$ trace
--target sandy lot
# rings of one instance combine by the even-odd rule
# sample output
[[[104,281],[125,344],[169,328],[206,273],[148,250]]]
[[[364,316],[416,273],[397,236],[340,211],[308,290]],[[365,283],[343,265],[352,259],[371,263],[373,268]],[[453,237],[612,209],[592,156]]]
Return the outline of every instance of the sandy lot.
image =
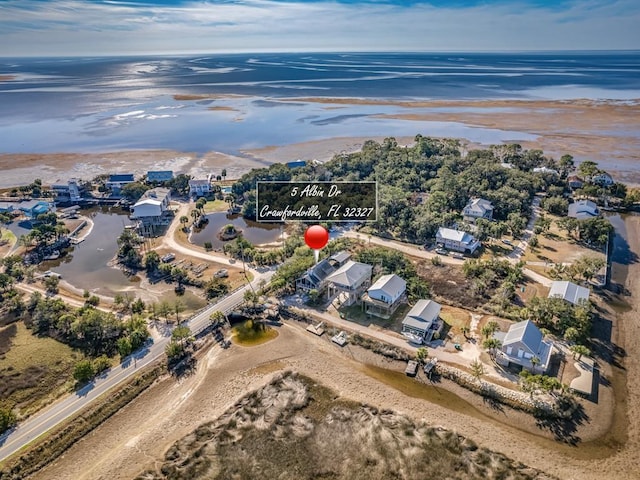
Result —
[[[381,362],[377,358],[350,346],[342,352],[325,338],[316,338],[295,324],[281,326],[277,339],[257,347],[233,347],[225,351],[215,347],[206,354],[194,375],[178,381],[171,379],[161,381],[75,446],[53,464],[34,477],[40,479],[129,479],[148,467],[158,466],[169,446],[204,422],[220,415],[245,393],[267,383],[276,371],[292,369],[316,379],[346,398],[405,413],[414,418],[453,429],[485,446],[564,479],[640,478],[636,455],[640,448],[640,325],[638,321],[640,304],[640,264],[631,264],[626,285],[634,294],[626,299],[634,306],[614,325],[613,336],[626,351],[624,362],[628,394],[615,398],[618,408],[628,407],[627,415],[615,415],[614,433],[573,447],[553,441],[537,429],[530,418],[510,411],[493,411],[478,398],[454,385],[442,385],[426,397],[413,387],[402,384],[391,386],[366,364]],[[626,221],[632,248],[640,253],[640,217],[631,217]],[[454,402],[448,397],[439,398],[437,393],[442,386],[461,396],[461,400]],[[616,382],[624,382],[625,377],[614,374],[611,378]]]

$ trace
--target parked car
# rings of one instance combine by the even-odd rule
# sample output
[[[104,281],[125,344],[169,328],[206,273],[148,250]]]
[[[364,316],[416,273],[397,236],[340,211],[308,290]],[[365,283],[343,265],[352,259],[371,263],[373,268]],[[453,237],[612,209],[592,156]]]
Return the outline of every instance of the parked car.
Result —
[[[446,249],[440,248],[436,248],[435,251],[438,255],[444,255],[444,256],[448,255],[448,251]]]
[[[506,239],[502,239],[502,243],[510,246],[512,245],[512,242],[510,240]]]
[[[451,256],[455,259],[463,259],[465,258],[463,254],[461,253],[455,253]]]
[[[172,262],[175,258],[175,254],[173,253],[169,253],[165,255],[161,258],[161,259],[163,263],[168,263]]]
[[[215,272],[214,276],[218,278],[226,278],[230,275],[228,275],[228,271],[226,269],[222,269]]]

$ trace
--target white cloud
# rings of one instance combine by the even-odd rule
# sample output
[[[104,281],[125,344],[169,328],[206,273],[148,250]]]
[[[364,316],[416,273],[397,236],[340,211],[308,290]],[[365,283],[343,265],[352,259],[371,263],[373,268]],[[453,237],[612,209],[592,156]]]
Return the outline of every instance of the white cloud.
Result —
[[[196,2],[174,6],[156,6],[123,2],[96,3],[73,0],[46,2],[31,0],[8,0],[0,3],[0,56],[40,55],[82,55],[140,53],[180,53],[218,51],[321,50],[462,50],[631,49],[639,46],[636,29],[640,19],[636,0],[575,2],[562,8],[535,7],[524,3],[487,5],[463,8],[447,8],[421,4],[404,7],[384,3],[350,4],[329,2],[303,3],[256,0],[216,3]]]

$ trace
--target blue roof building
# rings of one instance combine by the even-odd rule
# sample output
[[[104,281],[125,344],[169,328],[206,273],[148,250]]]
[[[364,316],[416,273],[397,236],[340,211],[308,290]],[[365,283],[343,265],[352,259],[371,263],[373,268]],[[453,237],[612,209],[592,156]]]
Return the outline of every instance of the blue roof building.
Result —
[[[163,182],[172,180],[174,176],[173,170],[168,170],[166,171],[148,171],[146,176],[148,182]]]
[[[31,200],[30,201],[22,202],[18,204],[19,210],[23,212],[27,218],[32,220],[37,218],[39,215],[47,213],[54,210],[53,204],[43,201]]]
[[[290,168],[306,167],[306,161],[304,160],[297,160],[295,161],[294,161],[286,163],[286,166]]]

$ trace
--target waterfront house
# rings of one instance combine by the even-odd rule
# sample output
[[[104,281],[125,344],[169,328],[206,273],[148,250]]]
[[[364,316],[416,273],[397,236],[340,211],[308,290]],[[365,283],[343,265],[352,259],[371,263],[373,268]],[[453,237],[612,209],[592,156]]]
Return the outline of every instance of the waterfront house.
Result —
[[[436,237],[436,243],[442,245],[445,249],[456,251],[463,253],[473,254],[478,247],[482,244],[470,234],[466,232],[448,228],[440,227],[437,232]]]
[[[431,341],[435,333],[440,331],[443,324],[439,317],[441,309],[441,305],[431,300],[422,299],[417,301],[402,321],[402,334],[411,342],[420,344]]]
[[[55,210],[54,206],[50,203],[45,201],[35,200],[30,200],[28,201],[24,201],[17,204],[19,210],[30,220],[36,219],[40,215],[45,214]]]
[[[558,176],[560,174],[557,170],[549,168],[545,166],[542,167],[537,167],[533,169],[533,173],[535,173],[550,174],[554,176]]]
[[[367,292],[363,295],[362,300],[364,304],[366,313],[382,317],[387,318],[394,313],[400,304],[406,301],[406,283],[400,276],[393,274],[382,276],[368,288]]]
[[[480,198],[476,198],[470,200],[464,208],[463,213],[464,220],[474,224],[477,219],[482,218],[488,220],[492,220],[494,208],[490,201]]]
[[[326,278],[327,286],[328,298],[332,298],[337,295],[342,305],[348,306],[359,300],[364,292],[370,285],[372,273],[372,266],[367,264],[362,263],[349,260]]]
[[[161,183],[169,181],[174,178],[174,174],[172,170],[168,170],[164,171],[148,171],[146,177],[147,182],[152,183]]]
[[[615,183],[612,176],[605,172],[601,172],[595,175],[590,178],[590,182],[593,184],[605,187],[611,186]]]
[[[79,202],[82,198],[81,194],[84,188],[76,178],[72,178],[67,181],[58,181],[51,186],[52,190],[56,193],[56,201],[61,202]]]
[[[288,162],[287,161],[286,166],[291,169],[292,168],[306,167],[307,162],[304,160],[297,159],[299,160]]]
[[[568,216],[579,220],[583,220],[593,218],[599,216],[599,211],[597,205],[592,201],[583,199],[570,204],[568,207]]]
[[[211,184],[210,177],[206,179],[193,179],[189,180],[189,190],[190,196],[195,197],[207,196],[211,191]]]
[[[556,297],[561,298],[567,302],[574,305],[578,305],[588,300],[590,292],[588,288],[580,286],[568,281],[553,281],[548,296],[549,298]]]
[[[135,182],[134,174],[127,173],[129,174],[116,174],[110,175],[109,179],[105,184],[106,187],[111,190],[112,194],[117,196],[120,195],[121,189],[125,186],[131,183]]]
[[[12,214],[14,212],[14,208],[15,204],[14,202],[0,202],[0,213]]]
[[[348,261],[351,256],[347,251],[342,251],[320,261],[309,269],[300,277],[296,281],[296,290],[301,293],[309,293],[312,289],[322,293],[326,287],[326,280],[329,275],[334,272]]]
[[[172,213],[169,209],[170,197],[170,189],[157,187],[146,191],[138,201],[133,205],[131,218],[139,221],[139,228],[142,234],[154,234],[158,226],[170,224],[172,217]]]
[[[574,190],[577,189],[582,188],[583,184],[583,182],[581,178],[575,175],[574,175],[567,177],[567,182],[570,189]]]
[[[536,370],[536,373],[543,373],[548,369],[550,359],[553,349],[551,343],[544,340],[542,333],[531,320],[526,320],[511,325],[508,332],[496,332],[493,337],[500,341],[502,345],[496,356],[496,362],[505,366],[512,364],[518,365],[528,370]],[[537,365],[532,360],[535,356],[539,360]]]

